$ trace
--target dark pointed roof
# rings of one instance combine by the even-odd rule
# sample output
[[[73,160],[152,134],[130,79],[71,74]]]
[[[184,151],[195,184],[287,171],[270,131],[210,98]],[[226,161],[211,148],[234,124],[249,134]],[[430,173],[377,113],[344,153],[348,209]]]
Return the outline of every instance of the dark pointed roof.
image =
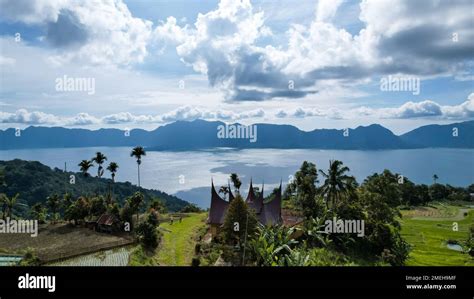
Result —
[[[209,213],[208,223],[211,224],[223,224],[225,215],[228,208],[229,202],[226,201],[221,198],[216,191],[212,180],[211,182],[211,203]]]
[[[260,213],[259,218],[260,222],[266,225],[274,225],[281,224],[282,222],[281,210],[282,198],[281,194],[282,188],[282,184],[281,182],[279,188],[276,193],[274,198],[270,201],[266,203],[263,203],[261,214]]]
[[[247,196],[246,202],[248,206],[254,209],[260,222],[266,225],[277,225],[282,223],[281,207],[282,201],[282,185],[281,181],[274,197],[271,201],[264,203],[264,184],[262,184],[262,189],[258,197],[254,194],[252,179],[250,182],[249,192]],[[220,225],[224,223],[225,215],[230,203],[222,199],[216,191],[212,180],[211,182],[211,203],[208,221],[209,224],[216,224]],[[235,198],[230,190],[230,183],[229,185],[229,201],[231,201]]]
[[[261,211],[263,203],[263,185],[262,187],[262,191],[258,197],[255,194],[253,189],[252,178],[250,182],[249,192],[247,197],[246,202],[248,205],[250,207],[254,209],[257,215],[261,213]]]

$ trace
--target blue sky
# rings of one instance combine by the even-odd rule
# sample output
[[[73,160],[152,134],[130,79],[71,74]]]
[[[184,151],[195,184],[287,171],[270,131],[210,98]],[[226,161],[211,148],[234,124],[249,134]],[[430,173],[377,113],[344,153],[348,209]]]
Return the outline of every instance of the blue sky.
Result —
[[[152,129],[175,120],[190,120],[199,118],[229,122],[291,124],[306,130],[318,128],[342,128],[379,123],[399,134],[424,124],[457,122],[474,119],[474,44],[473,1],[461,0],[449,2],[437,1],[381,0],[345,1],[341,0],[299,1],[240,0],[204,1],[179,0],[175,1],[130,0],[126,1],[26,1],[0,0],[0,64],[1,68],[0,117],[1,128],[35,125],[95,128],[107,127]],[[76,83],[71,90],[58,88],[58,80]],[[382,89],[382,81],[391,78],[390,90]],[[83,79],[91,85],[77,85]],[[392,84],[403,84],[398,89]]]

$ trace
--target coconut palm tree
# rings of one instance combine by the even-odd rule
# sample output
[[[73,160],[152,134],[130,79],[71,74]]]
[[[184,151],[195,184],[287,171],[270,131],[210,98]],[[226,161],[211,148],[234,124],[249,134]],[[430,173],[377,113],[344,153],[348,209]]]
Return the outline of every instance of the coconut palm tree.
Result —
[[[18,193],[13,196],[9,198],[7,195],[4,195],[4,202],[6,206],[6,211],[7,217],[11,218],[13,215],[13,209],[17,202],[18,196],[19,198],[19,193]]]
[[[88,177],[89,175],[88,171],[89,169],[89,168],[93,167],[93,162],[88,160],[83,160],[77,165],[80,167],[80,171],[83,173],[84,177]]]
[[[53,195],[48,197],[47,198],[47,204],[51,211],[52,217],[52,222],[54,225],[55,221],[55,218],[56,214],[59,209],[60,205],[60,199],[58,195],[56,194]]]
[[[115,162],[110,162],[109,166],[108,164],[107,170],[111,173],[112,180],[115,184],[115,176],[117,171],[119,167],[117,163]]]
[[[336,160],[331,160],[330,163],[329,168],[327,173],[322,170],[319,170],[320,173],[325,179],[323,186],[321,187],[321,191],[322,195],[326,197],[326,203],[331,202],[333,208],[337,206],[342,198],[350,192],[354,191],[355,183],[355,177],[345,174],[351,170],[347,166],[343,166],[343,162]]]
[[[439,178],[436,173],[435,175],[434,173],[433,178],[434,184],[436,184],[436,183]]]
[[[138,146],[134,148],[133,149],[130,155],[131,157],[135,157],[137,161],[138,171],[138,185],[140,188],[140,172],[141,158],[146,155],[146,153],[143,147],[139,146]]]
[[[92,161],[98,164],[99,168],[98,166],[97,177],[100,178],[103,174],[104,173],[102,165],[107,159],[107,157],[103,154],[100,152],[96,152],[96,156],[92,158],[91,162]]]
[[[241,183],[240,179],[236,173],[232,173],[230,176],[230,178],[238,194],[239,192],[240,194],[240,188],[242,184],[242,181]]]
[[[224,194],[224,199],[226,199],[226,196],[229,192],[229,188],[226,186],[221,186],[218,192],[221,194]]]

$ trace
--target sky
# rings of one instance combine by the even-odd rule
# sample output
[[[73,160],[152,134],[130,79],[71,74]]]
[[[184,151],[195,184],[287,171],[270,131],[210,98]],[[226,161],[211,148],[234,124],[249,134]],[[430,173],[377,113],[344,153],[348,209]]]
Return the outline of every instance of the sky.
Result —
[[[366,0],[360,1],[338,0],[301,1],[237,0],[210,1],[172,0],[103,0],[0,0],[0,128],[36,126],[59,126],[95,129],[103,127],[152,129],[174,121],[201,119],[247,124],[256,123],[292,124],[305,131],[320,128],[353,128],[378,122],[399,135],[422,125],[450,123],[474,119],[474,3],[470,0],[441,1],[435,0]]]

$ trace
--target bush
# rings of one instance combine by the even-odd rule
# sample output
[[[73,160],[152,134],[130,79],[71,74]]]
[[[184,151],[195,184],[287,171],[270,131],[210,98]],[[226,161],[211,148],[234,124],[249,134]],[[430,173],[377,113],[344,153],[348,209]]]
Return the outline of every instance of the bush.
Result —
[[[136,232],[139,240],[144,248],[150,250],[154,250],[158,245],[161,238],[161,233],[158,232],[156,228],[158,222],[156,217],[154,213],[150,213],[148,216],[146,221],[140,224],[137,228]]]
[[[41,264],[41,262],[39,258],[37,257],[35,252],[30,248],[28,248],[25,253],[20,263],[20,266],[40,266]]]
[[[192,266],[196,267],[200,265],[200,259],[198,257],[194,257],[192,260],[191,266]]]

